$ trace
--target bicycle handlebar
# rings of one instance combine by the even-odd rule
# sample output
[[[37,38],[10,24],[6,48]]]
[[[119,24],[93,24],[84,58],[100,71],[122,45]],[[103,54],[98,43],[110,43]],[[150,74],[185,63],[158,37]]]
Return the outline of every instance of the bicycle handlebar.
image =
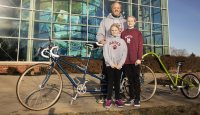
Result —
[[[98,47],[102,47],[104,45],[97,42],[94,43],[86,43],[85,45],[91,49],[94,50],[98,48]]]
[[[52,46],[54,47],[49,47],[42,49],[41,54],[42,57],[47,58],[53,57],[57,58],[60,57],[57,53],[56,55],[53,51],[56,49],[57,50],[60,48],[57,46]],[[85,45],[92,49],[94,49],[98,47],[102,47],[104,45],[102,44],[101,44],[97,42],[95,44],[93,43],[94,44],[89,43]]]
[[[44,48],[41,52],[41,56],[45,58],[54,57],[59,58],[57,57],[61,57],[58,55],[53,53],[54,49],[57,49],[57,51],[59,47],[58,46],[54,46],[50,49],[48,48]],[[45,54],[46,53],[48,54]]]

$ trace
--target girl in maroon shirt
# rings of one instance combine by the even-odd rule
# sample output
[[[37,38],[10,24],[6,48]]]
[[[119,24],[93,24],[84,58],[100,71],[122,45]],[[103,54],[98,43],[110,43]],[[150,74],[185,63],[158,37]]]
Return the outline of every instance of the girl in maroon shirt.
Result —
[[[124,104],[128,106],[129,105],[140,106],[140,91],[141,93],[140,87],[140,83],[139,76],[140,66],[137,66],[141,64],[141,61],[143,53],[143,38],[141,33],[138,29],[134,28],[136,21],[135,17],[131,16],[130,15],[127,19],[128,29],[124,30],[121,34],[121,38],[124,39],[127,45],[128,51],[127,57],[125,63],[123,67],[125,74],[128,78],[129,85],[129,89],[130,99]]]

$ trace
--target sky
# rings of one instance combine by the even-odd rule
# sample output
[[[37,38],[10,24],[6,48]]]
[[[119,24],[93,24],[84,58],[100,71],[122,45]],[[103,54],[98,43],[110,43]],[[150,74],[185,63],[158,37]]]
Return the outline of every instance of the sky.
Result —
[[[170,47],[173,47],[177,49],[185,49],[189,54],[193,53],[198,56],[200,56],[200,0],[168,0],[169,20]]]

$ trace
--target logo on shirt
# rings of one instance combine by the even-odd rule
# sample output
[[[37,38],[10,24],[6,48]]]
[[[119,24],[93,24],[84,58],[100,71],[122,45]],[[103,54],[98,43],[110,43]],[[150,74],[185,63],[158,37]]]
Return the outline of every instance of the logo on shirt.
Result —
[[[110,46],[111,44],[114,50],[118,48],[117,47],[121,45],[122,44],[116,41],[113,41],[109,42],[109,44]]]
[[[130,43],[132,38],[134,37],[130,35],[126,35],[128,36],[125,36],[125,41],[128,43]]]

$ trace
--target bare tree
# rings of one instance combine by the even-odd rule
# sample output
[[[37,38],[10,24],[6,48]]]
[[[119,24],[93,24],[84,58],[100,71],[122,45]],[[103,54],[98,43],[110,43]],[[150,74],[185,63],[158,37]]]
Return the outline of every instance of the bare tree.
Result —
[[[189,54],[186,49],[178,49],[174,47],[171,47],[171,55],[178,56],[189,56]]]

